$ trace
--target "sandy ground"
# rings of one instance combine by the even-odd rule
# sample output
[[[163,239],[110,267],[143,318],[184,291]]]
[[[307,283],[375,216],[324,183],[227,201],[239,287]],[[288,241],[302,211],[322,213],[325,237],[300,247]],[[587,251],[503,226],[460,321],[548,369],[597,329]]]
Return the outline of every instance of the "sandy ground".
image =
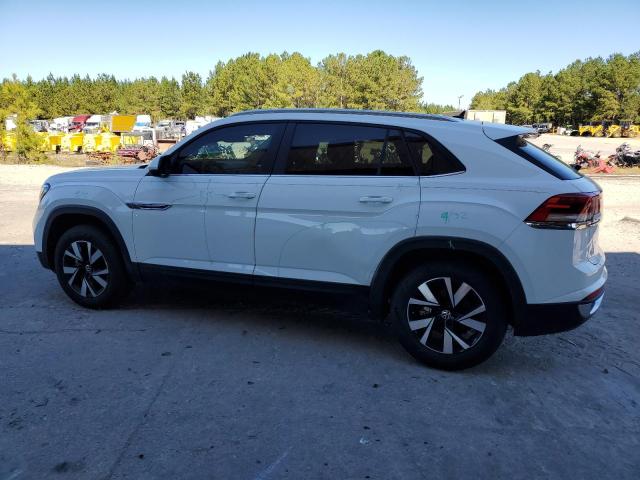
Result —
[[[348,298],[268,290],[157,282],[139,287],[121,309],[91,312],[70,302],[57,285],[54,274],[39,267],[31,240],[31,221],[41,182],[60,167],[0,166],[0,416],[0,479],[84,478],[244,478],[259,479],[292,478],[415,479],[432,478],[594,478],[636,479],[640,466],[640,337],[637,287],[640,281],[640,178],[604,178],[605,212],[601,235],[610,274],[607,293],[601,312],[579,329],[557,335],[529,338],[508,337],[494,358],[471,370],[453,374],[421,367],[405,353],[385,326],[367,321],[362,305]]]

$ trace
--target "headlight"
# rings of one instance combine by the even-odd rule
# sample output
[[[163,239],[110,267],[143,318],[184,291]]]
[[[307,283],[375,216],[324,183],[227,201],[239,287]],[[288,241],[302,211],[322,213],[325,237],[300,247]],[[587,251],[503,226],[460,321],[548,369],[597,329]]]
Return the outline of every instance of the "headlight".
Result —
[[[48,183],[44,183],[41,188],[40,192],[39,201],[40,199],[40,202],[50,189],[51,185]]]

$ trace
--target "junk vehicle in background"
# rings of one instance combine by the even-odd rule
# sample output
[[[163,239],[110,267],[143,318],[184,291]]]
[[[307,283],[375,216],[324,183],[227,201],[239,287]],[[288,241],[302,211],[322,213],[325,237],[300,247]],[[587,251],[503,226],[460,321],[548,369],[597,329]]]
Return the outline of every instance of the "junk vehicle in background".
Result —
[[[600,158],[600,153],[599,151],[595,153],[584,149],[582,145],[578,145],[574,157],[575,164],[582,168],[587,167],[593,167],[597,166]]]
[[[73,117],[69,125],[69,132],[81,132],[85,126],[87,121],[92,115],[78,115]]]
[[[633,151],[628,143],[625,142],[616,148],[616,153],[608,158],[610,162],[619,167],[631,167],[640,166],[640,150]]]
[[[183,138],[186,134],[185,122],[183,121],[166,119],[158,122],[155,128],[159,152],[165,151]]]
[[[49,123],[47,120],[32,120],[28,122],[32,127],[35,132],[39,133],[48,131]]]
[[[186,135],[185,125],[185,121],[165,119],[159,121],[155,128],[158,140],[165,139],[179,139]]]
[[[92,115],[87,121],[83,130],[84,133],[98,134],[105,130],[108,130],[111,122],[111,115]]]
[[[68,133],[71,121],[72,121],[73,117],[69,116],[59,117],[53,119],[49,124],[49,132]]]
[[[548,122],[546,123],[535,123],[531,126],[540,134],[549,133],[551,132],[553,128],[553,124]]]
[[[133,162],[137,161],[144,162],[154,158],[158,153],[156,132],[153,130],[146,130],[142,131],[137,131],[122,133],[120,137],[120,148],[116,149],[119,156],[129,160],[129,162]]]
[[[140,131],[147,130],[151,129],[151,116],[149,115],[144,114],[142,115],[138,115],[136,116],[136,120],[133,129],[135,131]]]

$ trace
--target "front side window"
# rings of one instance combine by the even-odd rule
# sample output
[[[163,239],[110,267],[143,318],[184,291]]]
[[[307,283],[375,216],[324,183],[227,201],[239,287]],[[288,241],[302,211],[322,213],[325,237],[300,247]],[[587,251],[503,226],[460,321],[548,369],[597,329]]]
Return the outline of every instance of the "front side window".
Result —
[[[448,174],[466,171],[465,168],[460,161],[450,154],[433,146],[425,136],[411,132],[405,132],[405,137],[407,145],[412,157],[416,162],[419,169],[420,175],[424,176]]]
[[[204,134],[181,149],[178,153],[173,165],[173,173],[182,174],[266,174],[271,172],[271,161],[273,149],[283,127],[279,124],[245,124],[220,128]]]
[[[308,175],[414,175],[413,168],[405,149],[400,131],[376,127],[340,124],[300,123],[296,127],[287,159],[286,173]]]

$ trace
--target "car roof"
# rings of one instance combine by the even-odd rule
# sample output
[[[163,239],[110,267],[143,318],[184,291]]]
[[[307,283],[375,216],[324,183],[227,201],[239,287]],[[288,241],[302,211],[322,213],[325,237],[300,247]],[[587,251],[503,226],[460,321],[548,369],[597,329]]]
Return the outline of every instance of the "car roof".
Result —
[[[439,115],[409,112],[345,109],[317,109],[272,109],[250,110],[235,113],[225,118],[213,122],[210,126],[260,121],[311,121],[361,123],[367,124],[411,128],[421,130],[425,127],[439,125],[461,125],[469,122],[456,118]]]
[[[353,109],[323,108],[304,108],[300,109],[292,108],[285,108],[281,109],[257,109],[238,112],[231,115],[233,117],[244,115],[269,114],[291,114],[295,115],[302,114],[348,115],[356,115],[382,117],[389,117],[416,118],[428,120],[447,121],[459,121],[459,119],[443,115],[414,112],[385,111],[379,110]]]
[[[431,133],[435,130],[444,130],[455,129],[459,131],[484,130],[489,138],[495,139],[517,134],[533,132],[529,129],[508,125],[461,119],[442,115],[407,112],[346,109],[271,109],[249,110],[236,113],[203,126],[186,137],[182,141],[168,149],[165,153],[170,154],[183,143],[211,129],[226,125],[231,125],[252,122],[277,121],[310,121],[360,123],[410,129]]]

